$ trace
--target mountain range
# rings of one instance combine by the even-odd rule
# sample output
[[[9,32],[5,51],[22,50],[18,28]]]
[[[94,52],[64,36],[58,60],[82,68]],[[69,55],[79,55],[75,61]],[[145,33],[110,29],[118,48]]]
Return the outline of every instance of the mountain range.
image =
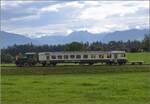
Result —
[[[21,35],[23,34],[19,34],[9,33],[4,31],[0,31],[0,44],[1,42],[0,48],[1,48],[14,45],[15,44],[21,44],[32,43],[37,45],[48,44],[62,44],[69,43],[74,41],[81,42],[87,42],[87,41],[91,43],[92,42],[96,41],[100,41],[106,43],[110,41],[118,41],[123,40],[121,41],[134,40],[142,40],[144,38],[145,34],[148,34],[149,32],[149,30],[147,29],[129,29],[131,30],[118,31],[106,33],[96,33],[96,34],[88,32],[89,31],[75,31],[66,36],[65,34],[64,36],[60,35],[60,36],[53,34],[53,36],[45,36],[38,38],[31,38]]]

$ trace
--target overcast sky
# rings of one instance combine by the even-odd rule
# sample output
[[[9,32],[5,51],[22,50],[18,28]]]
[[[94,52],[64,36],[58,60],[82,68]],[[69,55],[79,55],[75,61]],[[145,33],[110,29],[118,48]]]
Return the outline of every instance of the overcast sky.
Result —
[[[2,1],[1,4],[1,27],[3,31],[6,31],[25,35],[31,37],[39,37],[45,35],[67,35],[73,31],[78,31],[82,30],[94,33],[109,32],[115,31],[118,30],[125,30],[135,28],[141,29],[146,28],[148,28],[149,22],[149,1],[74,1],[70,2],[44,1],[20,1],[16,2],[18,1]]]

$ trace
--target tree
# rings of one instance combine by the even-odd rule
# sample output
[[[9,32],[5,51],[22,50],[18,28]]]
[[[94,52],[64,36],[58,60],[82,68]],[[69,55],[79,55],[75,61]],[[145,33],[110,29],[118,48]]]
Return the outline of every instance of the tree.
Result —
[[[146,51],[150,51],[150,33],[146,35],[145,36],[145,37],[142,43],[143,43],[143,50]]]
[[[1,54],[1,63],[12,63],[14,61],[14,57],[9,54],[3,54],[5,53]]]
[[[83,51],[83,44],[78,42],[73,42],[69,44],[67,44],[66,49],[66,51]]]

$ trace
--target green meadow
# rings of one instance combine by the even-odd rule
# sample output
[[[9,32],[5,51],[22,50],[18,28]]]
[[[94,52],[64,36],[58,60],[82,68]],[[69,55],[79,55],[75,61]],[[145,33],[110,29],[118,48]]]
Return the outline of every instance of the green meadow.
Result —
[[[149,104],[150,100],[150,81],[149,77],[150,73],[149,66],[147,65],[141,65],[143,66],[138,65],[110,66],[98,66],[67,66],[45,67],[28,67],[24,68],[8,67],[2,67],[1,74],[2,74],[1,79],[1,104]]]
[[[91,66],[87,65],[60,65],[53,67],[17,67],[13,64],[3,64],[1,68],[1,104],[150,104],[150,69],[149,65],[112,65],[114,66],[108,65],[95,65]],[[127,53],[127,57],[129,61],[138,61],[143,60],[146,64],[150,63],[150,53]]]
[[[17,75],[11,76],[3,76],[2,79],[2,96],[1,101],[2,99],[2,104],[149,104],[150,98],[150,91],[149,78],[148,78],[150,73],[146,72],[140,72],[135,73],[116,73],[110,74],[112,73],[106,74],[108,73],[102,74],[94,74],[66,75],[51,75],[41,76],[43,75],[36,76],[32,75],[26,76],[25,75],[21,76]]]
[[[146,52],[138,52],[134,53],[127,53],[126,56],[127,54],[127,59],[130,61],[144,61],[144,63],[149,64],[150,64],[150,53]]]

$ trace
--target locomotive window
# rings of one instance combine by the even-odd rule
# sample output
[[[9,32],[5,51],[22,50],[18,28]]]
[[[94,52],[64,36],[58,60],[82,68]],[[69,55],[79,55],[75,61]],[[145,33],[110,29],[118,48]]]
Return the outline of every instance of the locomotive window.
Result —
[[[83,58],[88,58],[88,55],[83,55]]]
[[[46,56],[46,59],[49,60],[49,56]]]
[[[64,55],[64,59],[68,59],[68,55]]]
[[[75,58],[75,56],[74,55],[70,55],[70,58]]]
[[[60,55],[56,56],[59,58],[57,59],[62,59],[62,56]]]
[[[96,58],[96,55],[91,55],[91,58]]]
[[[100,53],[99,58],[104,58],[104,56],[105,55],[101,54]]]
[[[51,56],[52,59],[56,59],[56,56],[54,55]]]
[[[107,54],[107,58],[111,58],[111,54]]]
[[[81,55],[76,55],[76,58],[79,59],[81,58]]]

